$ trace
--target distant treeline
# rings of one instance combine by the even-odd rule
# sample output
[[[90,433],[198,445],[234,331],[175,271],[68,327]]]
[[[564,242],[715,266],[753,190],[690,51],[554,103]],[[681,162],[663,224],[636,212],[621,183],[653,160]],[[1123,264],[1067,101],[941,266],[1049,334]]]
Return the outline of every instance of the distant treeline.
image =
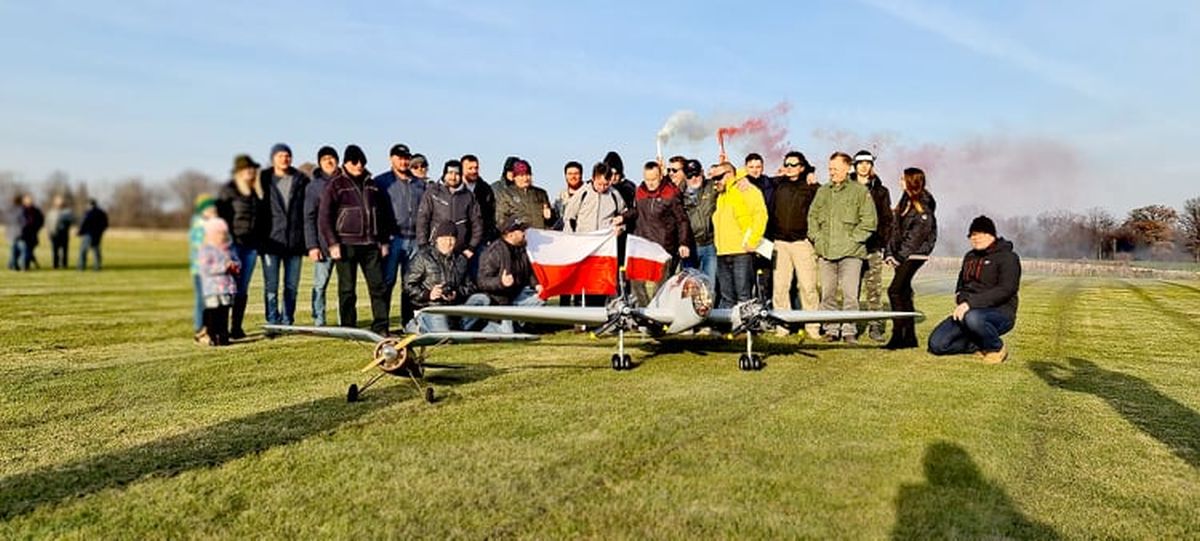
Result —
[[[1079,259],[1200,260],[1200,196],[1186,200],[1180,210],[1166,205],[1151,205],[1133,209],[1121,217],[1101,208],[1094,208],[1081,213],[1065,210],[1046,212],[1032,216],[994,216],[1001,235],[1013,241],[1023,256],[1054,259]],[[108,210],[111,226],[124,228],[179,229],[188,227],[193,202],[199,193],[215,193],[221,184],[215,179],[196,170],[186,170],[163,183],[148,183],[140,178],[130,178],[114,183],[98,201]],[[55,195],[64,195],[80,214],[92,196],[85,181],[72,181],[65,173],[57,172],[40,182],[23,182],[12,172],[0,172],[0,202],[7,207],[15,194],[33,194],[39,206],[46,207]],[[971,217],[985,212],[978,207],[941,210],[938,254],[953,255],[966,250],[965,233],[957,234],[958,229],[964,230]],[[306,162],[297,168],[309,173],[315,166]],[[541,183],[553,193],[558,186],[553,183]]]

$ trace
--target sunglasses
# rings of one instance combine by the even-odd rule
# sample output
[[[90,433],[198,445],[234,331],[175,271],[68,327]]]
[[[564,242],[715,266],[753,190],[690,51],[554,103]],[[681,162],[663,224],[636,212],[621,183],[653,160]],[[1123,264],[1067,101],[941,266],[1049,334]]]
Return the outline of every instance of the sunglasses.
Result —
[[[670,173],[676,173],[681,172],[682,169],[680,168],[674,168],[670,167],[666,170]]]
[[[797,162],[792,162],[794,163],[784,163],[785,168],[786,167],[797,167],[801,166],[801,163]]]

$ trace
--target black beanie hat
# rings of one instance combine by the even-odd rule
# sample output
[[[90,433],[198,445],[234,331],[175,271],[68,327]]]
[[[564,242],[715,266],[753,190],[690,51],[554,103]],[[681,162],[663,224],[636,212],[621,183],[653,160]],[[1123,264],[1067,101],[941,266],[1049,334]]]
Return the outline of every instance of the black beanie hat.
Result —
[[[446,174],[452,169],[459,173],[461,176],[462,170],[462,163],[458,160],[448,160],[444,164],[442,172],[442,178],[445,178]]]
[[[989,217],[981,215],[977,217],[971,222],[968,234],[969,236],[974,233],[985,233],[995,237],[997,234],[995,223]]]
[[[346,147],[343,153],[345,162],[359,163],[365,166],[367,162],[367,159],[364,152],[359,146],[351,144]]]
[[[434,239],[448,236],[453,237],[457,237],[457,230],[454,223],[447,221],[440,221],[433,228],[432,237]]]
[[[336,162],[338,159],[338,152],[332,147],[327,145],[320,148],[317,154],[317,160],[319,163],[321,159],[326,156],[332,156]]]

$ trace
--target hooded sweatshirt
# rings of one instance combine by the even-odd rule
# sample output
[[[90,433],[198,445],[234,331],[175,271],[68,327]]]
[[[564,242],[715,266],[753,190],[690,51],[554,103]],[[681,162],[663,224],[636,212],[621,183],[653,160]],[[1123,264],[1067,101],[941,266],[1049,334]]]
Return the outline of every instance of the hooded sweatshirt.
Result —
[[[1018,292],[1021,275],[1020,257],[1013,251],[1013,243],[1003,238],[998,238],[991,246],[983,250],[971,250],[964,256],[956,288],[956,303],[968,303],[972,309],[981,308],[994,308],[999,310],[1015,323],[1018,306]]]

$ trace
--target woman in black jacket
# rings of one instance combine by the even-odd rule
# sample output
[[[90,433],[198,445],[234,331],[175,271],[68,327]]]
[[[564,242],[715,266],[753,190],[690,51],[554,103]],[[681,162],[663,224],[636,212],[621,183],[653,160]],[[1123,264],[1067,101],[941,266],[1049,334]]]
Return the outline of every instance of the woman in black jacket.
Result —
[[[248,299],[249,285],[254,272],[258,253],[269,226],[269,207],[264,197],[258,175],[258,165],[249,155],[240,155],[235,158],[232,172],[233,178],[220,190],[217,205],[218,214],[228,224],[232,243],[231,250],[235,252],[242,266],[238,274],[230,324],[230,339],[245,338],[243,321]]]
[[[912,280],[918,270],[928,259],[937,241],[937,224],[935,214],[936,203],[933,197],[926,189],[926,177],[924,172],[917,168],[904,169],[902,180],[903,193],[894,212],[893,230],[885,251],[885,262],[896,269],[888,291],[892,311],[914,311]],[[883,348],[892,350],[918,347],[914,320],[910,318],[894,319],[892,338]]]

